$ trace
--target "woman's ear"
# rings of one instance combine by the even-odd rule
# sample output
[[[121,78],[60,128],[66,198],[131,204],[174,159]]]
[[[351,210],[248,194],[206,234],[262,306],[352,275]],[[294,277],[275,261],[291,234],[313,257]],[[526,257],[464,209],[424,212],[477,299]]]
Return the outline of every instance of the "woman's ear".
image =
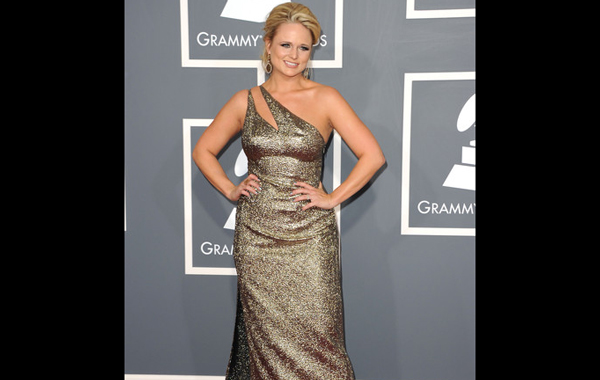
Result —
[[[271,46],[271,42],[273,42],[269,39],[266,39],[265,42],[266,50],[268,54],[270,54]]]

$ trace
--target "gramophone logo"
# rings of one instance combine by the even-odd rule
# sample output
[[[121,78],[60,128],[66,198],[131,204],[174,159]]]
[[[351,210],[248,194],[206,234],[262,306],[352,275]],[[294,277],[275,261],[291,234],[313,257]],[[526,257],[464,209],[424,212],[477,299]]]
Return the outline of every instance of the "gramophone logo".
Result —
[[[448,175],[442,186],[475,191],[475,139],[470,141],[469,146],[462,146],[462,160],[461,164],[455,164]],[[457,124],[457,131],[462,132],[466,131],[471,127],[475,128],[475,93],[468,100],[463,107],[458,117]]]
[[[276,6],[287,1],[275,0],[256,0],[252,1],[244,0],[228,0],[220,16],[223,17],[247,21],[261,23],[265,21],[267,14]]]
[[[239,178],[244,177],[246,173],[247,175],[248,169],[247,170],[248,165],[247,157],[243,150],[241,150],[235,162],[234,168],[234,172],[235,176]],[[231,230],[235,230],[235,220],[236,212],[237,208],[233,208],[223,228]]]

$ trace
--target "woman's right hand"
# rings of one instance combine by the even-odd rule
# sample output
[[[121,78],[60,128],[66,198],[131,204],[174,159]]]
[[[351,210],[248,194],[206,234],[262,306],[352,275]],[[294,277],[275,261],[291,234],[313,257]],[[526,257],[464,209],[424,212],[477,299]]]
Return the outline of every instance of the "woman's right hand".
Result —
[[[240,184],[233,188],[228,198],[232,201],[237,201],[242,195],[250,197],[251,193],[256,194],[261,190],[260,184],[260,180],[255,174],[250,174],[247,178],[243,180]]]

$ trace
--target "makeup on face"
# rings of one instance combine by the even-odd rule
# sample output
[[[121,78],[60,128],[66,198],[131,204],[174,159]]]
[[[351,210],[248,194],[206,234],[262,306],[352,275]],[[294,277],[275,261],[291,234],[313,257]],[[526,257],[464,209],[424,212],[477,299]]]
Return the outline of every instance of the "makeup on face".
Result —
[[[288,23],[279,26],[272,42],[269,47],[271,57],[271,61],[273,65],[283,71],[284,69],[295,70],[304,70],[309,59],[312,47],[311,43],[312,39],[309,30],[301,24],[297,23]]]

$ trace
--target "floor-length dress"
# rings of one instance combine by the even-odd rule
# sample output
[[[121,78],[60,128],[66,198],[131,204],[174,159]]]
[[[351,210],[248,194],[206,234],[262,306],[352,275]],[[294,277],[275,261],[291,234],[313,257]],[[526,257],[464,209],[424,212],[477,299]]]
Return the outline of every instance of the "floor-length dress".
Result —
[[[345,348],[340,278],[338,230],[334,211],[315,207],[301,211],[307,201],[293,202],[294,182],[301,181],[317,187],[320,181],[325,142],[321,134],[315,127],[290,112],[260,86],[261,92],[276,122],[277,129],[259,115],[251,92],[248,93],[248,106],[242,133],[242,146],[248,159],[248,173],[256,175],[260,179],[261,191],[248,197],[242,196],[238,202],[234,240],[234,259],[238,277],[237,311],[234,338],[226,376],[226,380],[339,380],[354,379],[352,367]]]

